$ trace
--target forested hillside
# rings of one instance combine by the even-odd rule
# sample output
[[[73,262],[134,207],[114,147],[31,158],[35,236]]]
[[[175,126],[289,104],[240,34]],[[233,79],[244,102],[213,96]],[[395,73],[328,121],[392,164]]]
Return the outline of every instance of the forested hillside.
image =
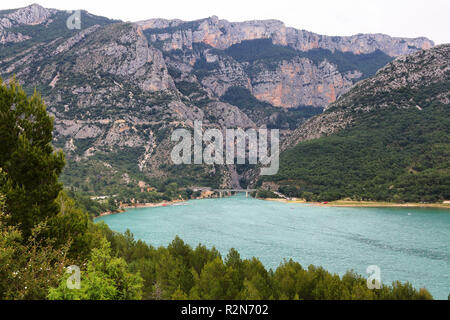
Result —
[[[379,200],[411,202],[437,202],[450,198],[450,110],[449,106],[450,90],[450,45],[444,45],[426,51],[401,58],[379,71],[376,76],[361,83],[328,108],[324,114],[311,120],[298,130],[294,136],[302,142],[281,154],[281,162],[279,175],[267,179],[279,182],[283,191],[292,196],[303,197],[314,200],[334,200],[346,198],[357,200]],[[321,132],[329,135],[315,139]],[[330,129],[330,123],[335,127]]]

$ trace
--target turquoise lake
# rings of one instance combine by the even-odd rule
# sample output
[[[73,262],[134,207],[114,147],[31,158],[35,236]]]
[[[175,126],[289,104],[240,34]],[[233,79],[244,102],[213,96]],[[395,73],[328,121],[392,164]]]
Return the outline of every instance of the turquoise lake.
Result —
[[[130,228],[136,239],[141,239],[154,246],[166,246],[178,235],[187,243],[194,247],[200,243],[210,247],[214,246],[225,256],[230,248],[236,248],[243,258],[257,257],[269,268],[276,268],[283,260],[291,258],[306,267],[311,264],[322,266],[329,271],[341,275],[351,268],[367,278],[366,269],[370,264],[380,266],[382,283],[389,284],[394,280],[409,281],[417,288],[424,287],[428,289],[435,299],[447,299],[450,291],[450,210],[444,209],[416,208],[351,208],[314,206],[306,204],[294,204],[265,201],[247,198],[243,194],[227,198],[188,201],[186,205],[131,209],[123,213],[97,218],[96,221],[103,221],[116,231],[123,232]]]

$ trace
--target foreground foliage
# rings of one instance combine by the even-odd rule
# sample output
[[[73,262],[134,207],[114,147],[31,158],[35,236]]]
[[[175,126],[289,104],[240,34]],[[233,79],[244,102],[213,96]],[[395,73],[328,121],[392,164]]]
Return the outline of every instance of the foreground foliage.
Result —
[[[53,121],[47,113],[44,104],[39,95],[35,92],[33,96],[28,97],[21,87],[17,84],[15,80],[11,81],[9,86],[4,85],[0,78],[0,167],[8,174],[1,186],[1,191],[6,197],[6,209],[13,214],[8,216],[11,223],[15,225],[28,237],[31,233],[32,227],[39,221],[57,214],[58,208],[54,200],[62,189],[62,185],[57,181],[64,165],[64,157],[62,152],[54,153],[51,143],[52,137]]]
[[[44,222],[33,228],[32,234],[28,239],[23,237],[22,231],[13,226],[7,226],[6,222],[8,217],[4,214],[4,197],[0,196],[0,299],[42,299],[47,293],[48,287],[55,285],[64,271],[64,267],[69,261],[66,256],[68,249],[68,244],[57,248],[51,239],[39,239],[45,227]]]
[[[49,289],[48,299],[52,300],[85,300],[89,299],[100,300],[122,300],[141,299],[142,285],[142,278],[137,274],[130,273],[126,262],[121,258],[111,256],[110,244],[104,237],[101,242],[101,247],[92,249],[91,258],[87,264],[87,268],[82,275],[82,281],[79,289],[71,289],[67,287],[68,273],[62,278],[58,287]]]
[[[329,273],[321,267],[310,266],[306,270],[298,263],[291,260],[283,262],[275,271],[266,269],[257,258],[242,259],[236,250],[231,249],[224,259],[215,248],[209,249],[200,244],[194,249],[177,237],[168,247],[154,248],[139,240],[135,242],[131,233],[119,234],[108,231],[113,250],[127,261],[131,270],[139,272],[144,280],[143,299],[299,299],[317,300],[322,299],[335,299],[339,300],[360,299],[431,299],[432,297],[426,289],[415,290],[408,282],[404,284],[396,282],[389,286],[383,285],[380,290],[368,290],[366,279],[350,271],[343,276]]]

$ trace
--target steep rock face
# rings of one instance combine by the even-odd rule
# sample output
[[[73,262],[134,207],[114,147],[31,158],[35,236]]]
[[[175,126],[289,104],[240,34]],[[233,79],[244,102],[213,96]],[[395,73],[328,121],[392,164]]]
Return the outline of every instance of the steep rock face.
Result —
[[[32,5],[22,8],[16,10],[8,14],[3,15],[2,19],[0,20],[1,25],[8,28],[14,25],[35,25],[43,23],[47,21],[51,16],[58,11],[53,9],[48,9],[36,4],[32,4]]]
[[[434,46],[434,43],[428,39],[423,37],[417,38],[404,38],[392,37],[382,34],[359,34],[347,37],[319,35],[314,33],[302,30],[297,30],[289,27],[286,38],[286,43],[296,49],[304,51],[310,50],[316,48],[328,49],[332,51],[338,50],[344,52],[352,52],[356,54],[365,54],[380,50],[390,56],[397,56],[409,54],[419,49],[428,49]]]
[[[311,60],[302,58],[296,58],[290,61],[284,61],[273,71],[264,70],[253,78],[253,93],[259,100],[268,102],[275,106],[280,106],[289,108],[296,107],[300,105],[307,105],[317,107],[323,107],[335,101],[338,96],[347,91],[347,89],[353,85],[351,73],[342,75],[335,66],[326,61],[324,61],[318,65],[313,64]]]
[[[13,32],[8,29],[24,25],[36,25],[41,24],[48,21],[51,16],[57,12],[57,10],[44,8],[36,4],[34,4],[24,8],[18,9],[10,13],[2,13],[0,10],[0,44],[21,42],[27,40],[31,38],[30,36],[26,36],[19,32]]]
[[[248,64],[241,64],[226,56],[214,55],[206,50],[204,59],[209,63],[217,63],[217,68],[208,75],[201,79],[201,83],[219,97],[225,94],[228,89],[234,86],[247,88],[258,99],[269,103],[277,107],[294,108],[300,105],[305,105],[317,107],[323,107],[335,101],[337,97],[348,90],[353,84],[353,79],[361,77],[361,73],[356,70],[352,72],[340,73],[336,66],[325,60],[317,65],[309,59],[296,57],[290,60],[282,60],[274,68],[266,68],[263,63],[254,63],[252,75],[247,73]]]
[[[74,69],[82,73],[99,72],[103,72],[118,76],[133,77],[135,81],[143,91],[158,91],[170,89],[174,89],[174,85],[170,76],[168,75],[164,60],[160,51],[148,46],[146,38],[138,32],[136,26],[130,26],[126,28],[119,24],[105,28],[100,34],[94,33],[90,39],[91,43],[88,52],[86,46],[73,52],[78,56]],[[114,38],[107,42],[107,36],[115,34]]]
[[[41,86],[45,84],[53,88],[62,86],[57,85],[62,81],[66,84],[70,84],[81,75],[90,77],[97,74],[97,80],[101,74],[113,77],[127,77],[129,81],[136,85],[143,91],[154,92],[175,89],[173,81],[169,75],[162,55],[160,51],[148,45],[146,38],[139,33],[136,26],[127,24],[113,24],[100,28],[99,24],[85,29],[65,40],[57,39],[49,43],[41,43],[23,52],[2,61],[0,68],[1,74],[8,74],[15,73],[19,79],[26,79],[29,85]],[[71,93],[79,96],[78,105],[93,103],[101,103],[107,88],[93,90],[91,85],[98,86],[88,81],[82,86],[72,86]],[[124,88],[113,83],[113,87],[107,89],[112,93]],[[39,64],[37,69],[33,69],[35,64]],[[111,79],[104,79],[110,82]]]
[[[220,20],[215,16],[212,17],[204,20],[193,33],[193,42],[201,42],[218,49],[225,49],[244,40],[250,40],[266,38],[273,38],[275,43],[283,44],[283,34],[287,31],[283,23],[275,20],[257,21],[250,21],[242,23],[231,23],[225,20]]]
[[[418,49],[429,49],[435,44],[426,38],[394,38],[381,34],[362,34],[346,37],[335,37],[316,34],[308,31],[287,27],[281,21],[273,20],[260,20],[241,22],[229,22],[214,16],[206,19],[189,22],[174,20],[154,19],[138,22],[143,30],[152,29],[151,41],[164,41],[163,50],[192,49],[193,43],[203,43],[218,49],[225,49],[244,40],[265,39],[271,38],[274,44],[285,45],[302,51],[306,51],[317,48],[347,52],[362,53],[369,53],[380,50],[391,56],[408,54]]]
[[[190,21],[155,19],[143,21],[137,23],[150,42],[162,50],[168,64],[183,72],[201,62],[202,73],[198,80],[215,95],[220,97],[231,87],[235,86],[247,88],[257,98],[278,107],[291,108],[305,105],[323,108],[332,103],[358,80],[371,75],[376,71],[363,71],[365,63],[380,67],[391,60],[387,58],[411,53],[420,49],[427,49],[433,46],[433,42],[425,38],[410,39],[406,38],[395,38],[380,34],[360,34],[348,37],[333,37],[320,35],[310,32],[287,27],[280,21],[272,20],[252,21],[233,23],[213,17],[195,21]],[[252,61],[241,60],[239,51],[235,57],[230,50],[243,42],[266,39],[271,41],[272,48],[264,47],[259,51],[272,50],[273,55]],[[358,65],[352,65],[351,60],[373,54]],[[376,62],[378,52],[386,57]],[[324,51],[330,53],[324,56]],[[257,48],[254,55],[258,54]]]
[[[252,91],[252,85],[250,77],[245,71],[245,67],[230,57],[214,55],[206,51],[205,54],[205,60],[209,63],[216,63],[217,67],[215,70],[201,79],[202,85],[211,90],[215,95],[219,97],[225,94],[228,89],[233,86],[243,87]]]
[[[354,83],[355,79],[359,79],[363,74],[357,70],[340,72],[335,65],[325,60],[318,64],[309,59],[297,57],[279,61],[269,68],[263,62],[247,63],[240,63],[227,56],[214,54],[210,50],[206,50],[203,57],[207,63],[217,66],[201,79],[201,84],[211,90],[213,94],[222,97],[230,87],[241,87],[246,88],[258,99],[269,103],[276,107],[293,108],[302,105],[306,106],[323,107],[335,101],[337,97],[348,90]],[[180,64],[172,62],[172,65],[180,69],[184,68]]]
[[[441,45],[428,50],[422,50],[407,56],[401,56],[377,72],[375,76],[358,83],[347,93],[342,96],[334,103],[330,104],[324,113],[310,119],[292,133],[284,144],[283,149],[293,146],[302,141],[314,139],[335,133],[351,125],[354,119],[362,114],[370,112],[376,109],[389,108],[416,108],[422,111],[422,107],[414,102],[414,98],[409,98],[407,91],[413,92],[418,88],[429,88],[430,93],[437,92],[429,97],[427,102],[436,101],[448,105],[450,100],[450,88],[448,84],[450,73],[450,45]]]

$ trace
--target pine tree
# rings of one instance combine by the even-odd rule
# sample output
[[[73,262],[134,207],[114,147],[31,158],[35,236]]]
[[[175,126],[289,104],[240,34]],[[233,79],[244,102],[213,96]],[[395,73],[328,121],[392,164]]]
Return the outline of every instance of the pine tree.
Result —
[[[92,249],[91,258],[87,265],[87,270],[82,272],[81,276],[80,289],[71,289],[67,287],[68,273],[62,277],[58,287],[49,289],[48,299],[53,300],[140,300],[142,297],[142,292],[143,280],[139,274],[134,274],[129,272],[127,263],[123,258],[113,257],[111,253],[110,243],[104,238],[101,242],[101,248]]]
[[[6,197],[5,210],[10,218],[8,223],[18,227],[25,237],[29,236],[33,227],[40,222],[55,216],[59,210],[58,204],[55,200],[62,189],[62,185],[57,181],[65,163],[62,151],[54,152],[51,142],[52,140],[53,120],[47,113],[43,100],[36,92],[29,98],[14,78],[6,85],[0,78],[0,166],[6,173],[7,178],[0,183],[0,190]]]

